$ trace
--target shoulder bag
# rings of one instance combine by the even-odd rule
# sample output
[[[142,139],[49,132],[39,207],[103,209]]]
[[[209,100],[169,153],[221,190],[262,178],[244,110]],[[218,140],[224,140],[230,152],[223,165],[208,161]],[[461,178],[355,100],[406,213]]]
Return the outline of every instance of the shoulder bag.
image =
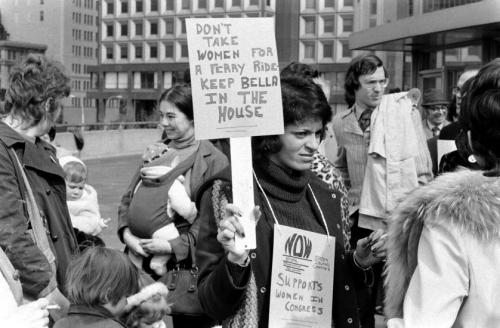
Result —
[[[158,280],[164,283],[167,287],[169,291],[167,299],[168,303],[172,304],[171,309],[171,315],[177,315],[198,316],[205,315],[198,298],[197,281],[199,274],[199,270],[195,258],[194,237],[188,233],[190,241],[190,257],[191,267],[184,267],[178,264]]]

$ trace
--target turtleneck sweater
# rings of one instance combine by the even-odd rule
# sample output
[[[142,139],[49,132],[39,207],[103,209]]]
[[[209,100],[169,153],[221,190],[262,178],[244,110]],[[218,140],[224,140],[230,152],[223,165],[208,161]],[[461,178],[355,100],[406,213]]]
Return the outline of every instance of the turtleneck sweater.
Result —
[[[306,172],[297,171],[279,166],[271,161],[265,160],[254,163],[254,169],[260,183],[268,198],[279,224],[310,231],[326,234],[323,222],[316,203],[308,187],[311,176]],[[275,221],[263,194],[259,188],[260,205],[266,221],[272,225]]]

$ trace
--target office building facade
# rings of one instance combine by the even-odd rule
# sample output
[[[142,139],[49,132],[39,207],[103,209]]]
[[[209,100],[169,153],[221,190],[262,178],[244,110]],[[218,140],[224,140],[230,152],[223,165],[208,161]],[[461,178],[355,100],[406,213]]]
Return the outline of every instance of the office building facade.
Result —
[[[184,20],[189,17],[273,17],[275,21],[278,55],[281,69],[293,60],[309,64],[322,73],[329,84],[331,105],[343,106],[343,83],[346,67],[352,56],[348,46],[348,38],[353,29],[353,0],[158,0],[102,0],[100,13],[101,17],[100,30],[99,65],[89,68],[92,75],[92,89],[87,95],[96,99],[99,108],[98,121],[144,121],[155,120],[156,102],[162,91],[176,83],[184,81],[188,63],[187,40]]]
[[[86,97],[86,91],[90,89],[90,75],[87,70],[89,66],[97,64],[98,18],[98,11],[99,1],[93,0],[0,0],[0,7],[3,24],[10,35],[10,40],[31,43],[43,44],[47,45],[46,56],[59,61],[65,66],[71,79],[71,94],[64,104],[63,120],[72,124],[79,124],[83,118],[90,122],[95,121],[95,100]]]

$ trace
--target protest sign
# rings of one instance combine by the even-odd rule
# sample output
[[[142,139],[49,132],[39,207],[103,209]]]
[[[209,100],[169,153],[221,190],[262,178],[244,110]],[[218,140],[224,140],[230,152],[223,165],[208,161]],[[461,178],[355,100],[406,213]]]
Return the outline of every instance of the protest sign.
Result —
[[[239,207],[243,214],[240,220],[245,232],[245,237],[236,235],[236,247],[246,249],[256,249],[255,224],[253,216],[254,205],[251,145],[250,136],[284,134],[284,129],[278,61],[276,47],[273,18],[195,18],[186,20],[186,25],[194,114],[195,138],[199,139],[230,138],[233,202]]]
[[[335,238],[316,233],[281,225],[278,228],[275,224],[270,299],[269,327],[277,328],[284,327],[331,327],[333,296],[334,260],[335,254]]]
[[[278,61],[274,33],[274,23],[272,18],[227,18],[215,19],[195,18],[186,20],[192,92],[193,96],[195,133],[197,139],[244,137],[263,135],[282,134],[284,130],[283,123]]]

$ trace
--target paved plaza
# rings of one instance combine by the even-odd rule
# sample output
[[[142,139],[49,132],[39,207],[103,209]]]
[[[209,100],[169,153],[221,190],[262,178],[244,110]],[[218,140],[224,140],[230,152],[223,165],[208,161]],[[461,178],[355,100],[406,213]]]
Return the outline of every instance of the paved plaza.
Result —
[[[140,155],[119,157],[88,160],[86,162],[89,171],[88,184],[92,185],[97,191],[102,218],[111,218],[110,224],[101,234],[108,247],[123,250],[123,244],[118,240],[116,232],[117,224],[117,216],[118,206],[122,196],[129,184],[131,179],[141,162]]]

